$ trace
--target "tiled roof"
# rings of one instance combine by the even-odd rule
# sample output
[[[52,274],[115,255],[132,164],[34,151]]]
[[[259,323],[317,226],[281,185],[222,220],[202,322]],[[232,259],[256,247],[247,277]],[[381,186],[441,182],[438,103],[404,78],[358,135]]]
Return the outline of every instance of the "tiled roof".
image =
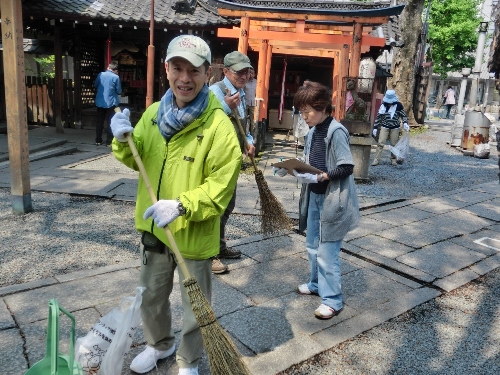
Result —
[[[23,8],[23,14],[26,16],[37,16],[44,15],[52,17],[68,19],[80,19],[84,18],[91,19],[99,19],[111,21],[130,22],[149,22],[150,18],[151,1],[145,0],[22,0]],[[218,15],[217,10],[208,4],[207,0],[198,0],[198,4],[193,14],[185,14],[177,13],[171,8],[176,2],[176,0],[155,0],[155,23],[170,25],[181,25],[202,26],[230,24],[230,21]]]
[[[391,6],[391,0],[356,1],[332,0],[273,0],[269,1],[265,0],[208,0],[209,3],[216,7],[230,9],[253,10],[262,10],[266,9],[287,12],[307,10],[313,13],[354,15],[358,12],[368,15],[378,16],[383,15],[399,15],[403,9],[404,5]]]

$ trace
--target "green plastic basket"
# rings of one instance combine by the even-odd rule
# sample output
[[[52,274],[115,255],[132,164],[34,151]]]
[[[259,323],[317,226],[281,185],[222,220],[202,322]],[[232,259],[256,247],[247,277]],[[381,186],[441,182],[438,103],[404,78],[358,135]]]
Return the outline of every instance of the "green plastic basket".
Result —
[[[80,363],[74,361],[75,320],[72,314],[59,306],[56,298],[49,301],[49,313],[47,334],[46,353],[44,358],[32,366],[24,375],[84,375]],[[68,316],[72,322],[72,326],[70,334],[70,351],[69,355],[59,355],[59,315],[61,312]]]

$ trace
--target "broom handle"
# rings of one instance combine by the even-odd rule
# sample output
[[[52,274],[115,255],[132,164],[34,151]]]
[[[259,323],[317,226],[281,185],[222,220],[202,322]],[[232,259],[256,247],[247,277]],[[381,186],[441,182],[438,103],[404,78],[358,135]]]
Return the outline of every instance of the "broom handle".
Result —
[[[234,109],[232,109],[232,113],[234,118],[235,118],[237,124],[240,132],[242,134],[244,146],[245,149],[248,150],[248,145],[245,132],[241,124],[238,113],[237,114],[236,108]],[[257,167],[253,155],[249,155],[255,171],[257,171]]]
[[[126,138],[129,146],[132,152],[134,158],[139,168],[140,174],[143,179],[153,204],[157,202],[157,199],[152,188],[151,184],[146,171],[136,147],[130,134],[131,133],[126,133]],[[177,262],[183,273],[186,280],[191,277],[184,260],[179,250],[172,234],[167,224],[164,228],[167,237],[169,241],[176,258]],[[114,112],[121,112],[121,108],[116,107]]]

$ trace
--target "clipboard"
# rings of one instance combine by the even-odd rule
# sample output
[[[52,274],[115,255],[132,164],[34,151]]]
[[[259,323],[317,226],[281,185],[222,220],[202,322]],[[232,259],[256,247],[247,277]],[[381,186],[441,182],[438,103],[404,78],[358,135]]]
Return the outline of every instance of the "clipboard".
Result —
[[[307,173],[318,174],[322,173],[322,171],[303,162],[294,158],[272,164],[273,167],[284,168],[288,170],[288,174],[294,176],[293,172],[294,168],[298,173]]]

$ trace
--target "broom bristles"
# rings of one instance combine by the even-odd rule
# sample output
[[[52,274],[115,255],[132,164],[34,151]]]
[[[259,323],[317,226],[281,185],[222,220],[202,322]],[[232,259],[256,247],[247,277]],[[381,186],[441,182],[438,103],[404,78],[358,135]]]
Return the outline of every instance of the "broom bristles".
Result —
[[[278,232],[292,229],[292,222],[286,213],[284,208],[282,205],[270,190],[262,172],[256,168],[255,171],[255,177],[259,192],[262,216],[261,223],[261,230],[265,236]]]
[[[183,283],[187,291],[194,315],[200,328],[204,347],[209,360],[211,374],[216,375],[251,375],[234,344],[218,322],[208,300],[201,290],[195,278],[191,277],[183,281]]]

